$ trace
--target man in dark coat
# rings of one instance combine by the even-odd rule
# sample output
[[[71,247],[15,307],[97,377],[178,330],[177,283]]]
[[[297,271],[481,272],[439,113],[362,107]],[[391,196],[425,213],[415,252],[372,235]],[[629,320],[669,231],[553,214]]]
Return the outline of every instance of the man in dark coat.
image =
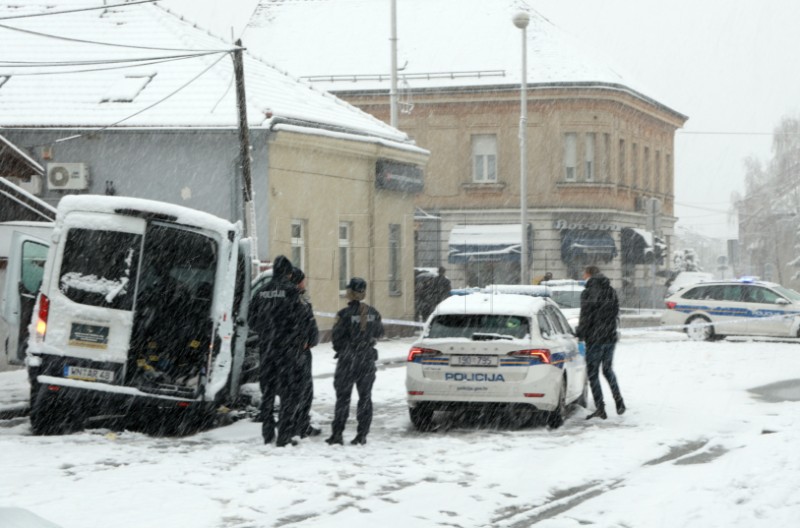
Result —
[[[433,305],[431,311],[441,302],[450,296],[451,288],[452,290],[451,281],[445,276],[446,270],[444,267],[439,267],[437,276],[433,279],[431,288],[432,288]]]
[[[618,414],[623,414],[626,409],[612,365],[615,346],[618,338],[617,330],[619,311],[619,303],[617,295],[608,278],[604,276],[596,266],[587,266],[584,271],[585,288],[581,295],[581,306],[579,324],[576,332],[577,336],[585,342],[588,377],[595,404],[596,410],[587,417],[587,419],[598,417],[607,419],[599,376],[601,370],[610,387],[615,401]]]
[[[277,426],[278,431],[276,445],[280,447],[290,444],[295,445],[300,397],[301,349],[305,342],[302,322],[305,318],[305,309],[301,303],[298,287],[290,280],[294,266],[282,255],[276,258],[273,264],[273,278],[255,297],[250,307],[249,320],[250,327],[259,335],[260,367],[260,382],[263,393],[261,406],[262,432],[265,443],[271,443],[275,438],[274,399],[276,395],[280,398],[280,408]]]
[[[350,403],[354,384],[358,393],[357,416],[357,434],[350,444],[365,444],[372,420],[372,407],[371,392],[376,376],[377,351],[375,347],[378,338],[384,335],[380,312],[363,302],[367,286],[363,278],[353,277],[348,284],[346,294],[349,301],[348,306],[338,312],[332,332],[333,347],[336,353],[334,357],[338,360],[334,377],[334,386],[336,394],[336,401],[331,437],[325,441],[330,444],[343,444],[342,436],[349,413]]]
[[[297,285],[300,294],[299,298],[304,310],[304,317],[302,323],[302,334],[304,338],[304,342],[300,351],[301,356],[300,379],[300,402],[298,412],[297,433],[301,438],[320,435],[321,429],[311,426],[310,412],[313,399],[313,388],[312,357],[311,348],[319,344],[319,332],[311,303],[306,291],[305,273],[295,266],[292,273],[292,282]]]

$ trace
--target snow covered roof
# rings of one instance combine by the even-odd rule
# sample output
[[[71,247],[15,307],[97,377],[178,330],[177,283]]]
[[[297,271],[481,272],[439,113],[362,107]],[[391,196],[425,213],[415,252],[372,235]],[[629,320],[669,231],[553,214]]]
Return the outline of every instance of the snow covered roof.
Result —
[[[165,9],[153,4],[139,4],[57,14],[53,12],[99,7],[97,0],[0,0],[0,50],[0,127],[104,127],[121,121],[120,127],[237,127],[236,92],[231,54],[219,51],[235,48],[232,44],[203,30]],[[288,119],[311,126],[324,126],[347,132],[371,135],[397,142],[408,142],[407,135],[343,101],[287,74],[246,52],[244,56],[248,120],[251,127],[268,126],[278,119]]]
[[[573,37],[554,25],[524,0],[403,0],[397,3],[399,89],[519,85],[521,77],[521,31],[512,24],[512,16],[520,11],[525,11],[531,16],[527,31],[527,78],[529,85],[597,85],[629,91],[641,98],[648,99],[642,85],[611,67]],[[312,79],[315,85],[331,91],[388,89],[390,84],[390,2],[386,0],[341,1],[333,0],[261,0],[245,36],[251,49],[262,50],[295,74]]]

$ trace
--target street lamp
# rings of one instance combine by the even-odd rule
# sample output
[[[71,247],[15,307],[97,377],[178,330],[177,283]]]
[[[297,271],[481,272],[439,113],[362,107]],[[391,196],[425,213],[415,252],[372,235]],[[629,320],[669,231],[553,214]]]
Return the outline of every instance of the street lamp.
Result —
[[[527,115],[527,64],[526,31],[530,18],[527,12],[518,12],[512,19],[514,25],[522,31],[522,74],[520,84],[520,126],[519,130],[520,150],[520,193],[521,225],[520,284],[525,285],[530,284],[530,272],[528,263],[527,210],[526,139]]]

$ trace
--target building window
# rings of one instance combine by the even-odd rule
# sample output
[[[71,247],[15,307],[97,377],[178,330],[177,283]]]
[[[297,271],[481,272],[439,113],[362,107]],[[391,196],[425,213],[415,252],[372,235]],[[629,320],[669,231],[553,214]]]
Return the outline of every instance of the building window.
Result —
[[[576,177],[577,155],[577,134],[573,133],[566,133],[564,137],[564,150],[565,178],[566,181],[575,181]]]
[[[620,185],[626,185],[626,148],[624,139],[619,139],[618,165],[618,176]]]
[[[632,143],[631,154],[631,161],[632,165],[631,176],[631,188],[637,188],[639,183],[639,170],[638,147],[638,143]]]
[[[344,293],[351,275],[351,223],[343,222],[339,224],[338,246],[339,254],[339,287],[340,293]]]
[[[389,224],[389,295],[397,295],[401,294],[401,224]]]
[[[602,179],[607,182],[611,181],[611,141],[610,134],[604,132],[603,137],[603,148],[602,171]]]
[[[673,190],[673,182],[674,174],[673,176],[672,158],[671,154],[666,154],[666,171],[665,169],[666,177],[666,187],[667,193],[672,194]]]
[[[585,178],[587,182],[594,181],[595,176],[594,172],[595,170],[595,139],[596,135],[593,133],[587,133],[585,137]]]
[[[661,153],[658,149],[655,153],[655,181],[653,187],[655,192],[659,193],[663,192],[662,187],[663,184],[662,179]]]
[[[497,140],[496,135],[474,135],[472,139],[473,165],[473,181],[480,183],[493,183],[497,181],[496,163],[497,153]]]
[[[644,147],[644,158],[643,177],[642,188],[646,190],[651,190],[651,183],[650,179],[651,175],[650,158],[650,151],[649,147]]]
[[[296,266],[305,271],[305,220],[292,220],[291,229],[291,260],[294,266]]]

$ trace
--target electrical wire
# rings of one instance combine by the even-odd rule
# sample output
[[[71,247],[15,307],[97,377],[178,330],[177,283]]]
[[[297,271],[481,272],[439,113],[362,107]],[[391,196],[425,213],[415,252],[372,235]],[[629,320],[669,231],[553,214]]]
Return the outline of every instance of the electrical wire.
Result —
[[[5,20],[37,17],[64,14],[97,10],[105,10],[117,7],[125,7],[138,4],[153,3],[157,2],[159,0],[138,0],[129,2],[92,7],[68,10],[39,13],[34,13],[18,15],[2,17],[0,17],[0,20]]]
[[[51,34],[42,32],[36,31],[0,24],[0,28],[12,31],[19,32],[35,36],[70,42],[122,48],[150,50],[169,51],[196,52],[229,52],[240,48],[236,47],[231,49],[200,49],[170,48],[146,46],[132,45],[90,40]]]
[[[129,65],[113,66],[83,69],[79,70],[57,71],[48,71],[21,73],[8,74],[8,76],[20,77],[27,76],[54,75],[86,73],[98,72],[125,69],[151,65],[161,64],[205,56],[205,54],[203,55],[189,56],[183,57],[154,60],[150,62],[145,62],[137,64]],[[0,72],[0,76],[6,76],[2,72]]]
[[[213,52],[208,52],[188,54],[147,57],[90,60],[76,61],[50,62],[22,61],[0,61],[0,67],[11,68],[27,68],[50,67],[75,66],[83,66],[113,64],[122,64],[174,59],[199,57],[221,53],[226,54],[226,51],[217,51]]]

